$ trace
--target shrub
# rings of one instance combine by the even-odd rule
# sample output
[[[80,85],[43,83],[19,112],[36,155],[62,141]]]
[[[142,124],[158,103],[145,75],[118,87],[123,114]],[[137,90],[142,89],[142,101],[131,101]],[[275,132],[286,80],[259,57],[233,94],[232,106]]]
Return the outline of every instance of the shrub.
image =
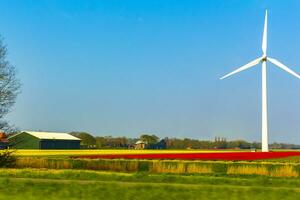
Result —
[[[16,163],[16,157],[12,154],[15,152],[6,150],[1,152],[0,153],[0,167],[14,167]]]

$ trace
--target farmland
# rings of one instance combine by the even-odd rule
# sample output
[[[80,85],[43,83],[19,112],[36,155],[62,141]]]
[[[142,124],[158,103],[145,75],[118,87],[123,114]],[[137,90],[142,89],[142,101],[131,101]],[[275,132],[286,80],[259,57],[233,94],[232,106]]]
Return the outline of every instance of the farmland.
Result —
[[[218,150],[214,151],[210,150],[199,151],[193,150],[121,150],[34,150],[19,150],[14,153],[18,158],[14,168],[0,169],[0,199],[43,199],[47,194],[47,199],[121,199],[141,199],[141,195],[145,199],[222,199],[296,199],[300,194],[300,156],[247,161],[205,160],[131,159],[118,158],[110,159],[106,158],[86,159],[90,156],[113,155],[153,155],[170,154],[174,155],[207,153],[218,154],[226,152]],[[235,151],[235,153],[252,153]]]
[[[215,152],[232,152],[241,151],[239,150],[134,150],[114,149],[109,149],[105,150],[101,149],[102,150],[95,149],[97,150],[17,150],[14,155],[21,156],[48,156],[46,157],[53,156],[74,156],[79,155],[77,156],[83,155],[81,156],[88,155],[109,155],[128,154],[154,154],[171,153],[175,154],[182,153],[194,153]]]
[[[300,194],[300,180],[293,178],[275,178],[252,176],[228,176],[196,175],[192,176],[167,174],[163,175],[153,175],[141,173],[112,173],[82,170],[55,170],[15,169],[4,169],[0,171],[0,199],[41,199],[47,196],[47,199],[121,199],[141,199],[154,199],[158,198],[165,199],[243,199],[296,199]]]
[[[31,168],[62,169],[95,170],[119,172],[128,172],[133,173],[137,172],[156,173],[194,174],[220,174],[224,175],[233,174],[251,174],[267,176],[292,177],[300,177],[300,152],[296,151],[263,153],[261,152],[236,152],[214,151],[188,151],[184,150],[180,151],[154,150],[73,150],[69,151],[55,150],[19,150],[14,153],[18,157],[15,168]]]
[[[17,150],[13,153],[18,156],[41,156],[45,157],[54,156],[58,157],[62,156],[76,156],[97,155],[114,155],[135,154],[164,154],[166,153],[171,154],[192,153],[213,153],[234,152],[250,152],[250,150],[236,150],[232,149],[222,150],[210,150],[212,149],[204,150],[170,150],[144,150],[122,149],[103,149],[87,150],[83,149],[77,150],[27,150],[23,149],[21,150]],[[299,150],[288,150],[290,152],[300,152]],[[287,151],[287,150],[272,150],[278,152]]]
[[[151,173],[164,173],[187,174],[216,174],[220,175],[237,174],[255,174],[255,175],[287,177],[299,177],[300,173],[300,163],[294,162],[290,163],[286,162],[262,161],[253,162],[243,161],[200,161],[202,160],[194,161],[172,160],[159,160],[119,159],[80,159],[58,158],[28,157],[18,158],[16,165],[17,168],[58,169],[75,169],[80,170],[84,169],[95,170],[119,172],[129,172],[134,173],[138,172]],[[297,157],[298,161],[299,157]]]

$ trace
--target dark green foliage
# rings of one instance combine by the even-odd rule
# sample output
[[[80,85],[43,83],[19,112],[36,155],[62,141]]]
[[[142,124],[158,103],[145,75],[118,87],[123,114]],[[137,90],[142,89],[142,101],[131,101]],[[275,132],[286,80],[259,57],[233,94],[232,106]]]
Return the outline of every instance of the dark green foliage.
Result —
[[[146,161],[140,161],[142,162],[138,162],[138,172],[149,172],[150,168],[150,163]]]
[[[147,143],[148,148],[153,149],[165,149],[163,148],[169,149],[251,149],[249,148],[260,149],[261,147],[261,143],[255,142],[251,143],[243,140],[238,140],[228,141],[224,138],[217,137],[214,141],[205,140],[201,140],[186,138],[182,139],[176,138],[165,138],[160,141],[158,136],[154,135],[143,134],[139,138]],[[111,148],[116,148],[118,149],[123,148],[127,149],[128,148],[133,147],[138,138],[115,137],[109,136],[95,136],[96,144],[96,148],[104,149]],[[281,144],[274,143],[269,145],[271,149],[295,149],[300,148],[300,145],[285,144],[281,143]],[[163,141],[163,145],[158,144]],[[159,146],[164,146],[162,148]]]
[[[71,132],[68,134],[70,134],[80,139],[81,139],[81,147],[83,148],[87,148],[91,149],[96,148],[96,141],[94,137],[90,134],[85,132]]]
[[[116,137],[108,136],[100,137],[102,136],[97,136],[96,138],[95,136],[96,144],[96,148],[107,149],[107,148],[124,149],[124,148],[126,149],[133,145],[137,140],[138,139],[132,139],[124,137]]]
[[[13,154],[13,151],[9,151],[8,150],[0,152],[0,167],[15,167],[16,163],[16,158]]]
[[[186,138],[181,139],[179,138],[164,138],[160,140],[159,136],[147,134],[143,134],[138,138],[117,137],[107,136],[95,136],[95,137],[88,133],[84,132],[71,132],[70,134],[81,139],[82,139],[81,144],[82,148],[112,149],[123,149],[134,148],[134,144],[139,140],[142,140],[147,143],[146,148],[149,149],[251,149],[249,148],[257,149],[261,149],[261,143],[255,142],[251,143],[243,140],[236,140],[228,141],[224,138],[216,137],[214,141],[205,140],[201,140]],[[300,149],[300,145],[287,144],[279,143],[281,144],[275,143],[269,145],[270,149]]]
[[[159,139],[160,138],[155,135],[152,135],[144,134],[140,136],[140,140],[141,140],[145,142],[150,145],[150,144],[154,144],[158,143]]]
[[[228,166],[229,165],[232,163],[228,162],[215,162],[217,163],[212,163],[211,166],[212,168],[214,173],[217,173],[226,174]]]

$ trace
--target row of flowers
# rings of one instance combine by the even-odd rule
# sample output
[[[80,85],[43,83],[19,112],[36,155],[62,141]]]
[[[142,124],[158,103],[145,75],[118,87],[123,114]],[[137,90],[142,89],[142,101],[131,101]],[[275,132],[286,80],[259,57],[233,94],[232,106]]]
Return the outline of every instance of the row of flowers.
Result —
[[[194,160],[232,160],[230,161],[239,160],[251,160],[266,159],[281,158],[293,156],[300,156],[300,152],[295,152],[292,151],[288,152],[230,152],[214,153],[216,152],[210,153],[170,153],[148,154],[117,154],[99,155],[95,155],[75,156],[71,158],[80,158],[97,159],[101,158],[108,159],[121,159],[119,158],[126,159],[159,159]]]

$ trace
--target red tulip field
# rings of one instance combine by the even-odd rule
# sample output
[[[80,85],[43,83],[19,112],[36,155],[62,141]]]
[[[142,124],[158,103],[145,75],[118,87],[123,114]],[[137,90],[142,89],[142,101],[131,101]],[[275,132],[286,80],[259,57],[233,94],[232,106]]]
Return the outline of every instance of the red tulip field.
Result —
[[[120,159],[118,158],[127,159],[165,159],[188,160],[226,160],[230,161],[239,160],[247,160],[247,161],[263,159],[269,159],[282,158],[294,156],[300,156],[300,152],[289,151],[287,152],[223,152],[201,153],[152,153],[142,154],[144,153],[136,154],[112,154],[90,155],[76,156],[72,158],[81,158],[100,159],[98,158],[107,159]]]

